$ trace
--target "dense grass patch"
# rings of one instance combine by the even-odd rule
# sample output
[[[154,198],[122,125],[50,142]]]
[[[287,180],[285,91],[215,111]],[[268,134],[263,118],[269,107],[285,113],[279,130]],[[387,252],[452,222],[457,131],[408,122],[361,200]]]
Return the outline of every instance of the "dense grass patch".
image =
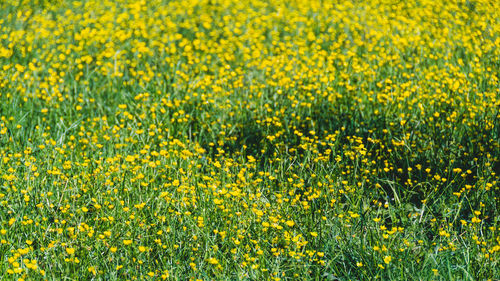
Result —
[[[0,2],[0,275],[9,280],[74,280],[138,280],[147,279],[196,280],[494,280],[500,277],[499,265],[500,77],[500,7],[497,1],[256,1],[205,0],[195,1],[87,1],[6,0]]]

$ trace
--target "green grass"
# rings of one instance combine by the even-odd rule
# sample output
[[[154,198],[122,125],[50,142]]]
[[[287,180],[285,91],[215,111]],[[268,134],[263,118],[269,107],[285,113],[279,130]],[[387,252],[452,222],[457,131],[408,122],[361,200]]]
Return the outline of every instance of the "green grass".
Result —
[[[500,124],[499,116],[500,6],[494,1],[415,1],[396,3],[344,1],[58,1],[1,1],[0,7],[0,276],[7,280],[146,280],[495,280],[500,278],[499,193]]]

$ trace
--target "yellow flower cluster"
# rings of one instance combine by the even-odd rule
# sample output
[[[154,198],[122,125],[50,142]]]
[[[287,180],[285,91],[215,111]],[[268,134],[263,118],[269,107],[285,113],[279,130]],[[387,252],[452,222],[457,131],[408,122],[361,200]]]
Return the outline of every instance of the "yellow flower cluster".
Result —
[[[2,0],[0,8],[0,275],[13,280],[75,279],[132,280],[155,279],[190,280],[420,279],[492,279],[500,277],[500,211],[499,205],[500,139],[500,2],[487,0],[351,1],[291,0],[88,0],[82,1]]]

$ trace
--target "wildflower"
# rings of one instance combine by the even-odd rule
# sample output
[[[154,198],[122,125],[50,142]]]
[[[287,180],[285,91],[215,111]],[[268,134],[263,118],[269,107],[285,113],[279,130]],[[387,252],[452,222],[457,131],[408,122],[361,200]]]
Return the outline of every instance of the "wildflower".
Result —
[[[213,258],[209,258],[208,260],[207,258],[207,262],[213,265],[217,265],[219,263],[217,259]]]
[[[387,265],[388,264],[392,261],[392,257],[390,256],[386,256],[384,257],[384,261]]]

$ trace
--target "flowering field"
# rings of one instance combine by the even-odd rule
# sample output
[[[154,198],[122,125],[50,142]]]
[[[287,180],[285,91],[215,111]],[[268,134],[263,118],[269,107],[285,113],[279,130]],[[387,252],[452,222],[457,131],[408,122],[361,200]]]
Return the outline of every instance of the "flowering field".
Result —
[[[0,5],[0,275],[2,280],[363,280],[494,280],[500,278],[500,2],[491,0],[347,1],[305,0],[170,0],[81,0],[1,0]]]

